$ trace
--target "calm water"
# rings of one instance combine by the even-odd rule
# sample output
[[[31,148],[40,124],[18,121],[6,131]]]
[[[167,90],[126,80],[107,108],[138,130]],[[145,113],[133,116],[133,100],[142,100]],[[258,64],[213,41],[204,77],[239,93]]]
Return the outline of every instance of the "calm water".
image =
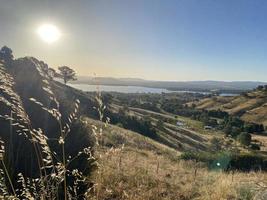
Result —
[[[177,92],[181,93],[186,92],[194,93],[211,94],[208,92],[202,92],[184,91],[171,91],[166,89],[160,88],[138,87],[140,86],[115,86],[101,85],[97,85],[79,84],[67,84],[70,86],[83,91],[90,92],[98,91],[98,90],[106,92],[110,92],[129,93],[156,93],[160,94],[164,92],[165,93]],[[224,93],[220,95],[223,96],[234,96],[237,94]]]
[[[93,92],[98,90],[106,92],[111,92],[130,93],[159,93],[166,92],[164,93],[171,92],[171,91],[165,89],[157,88],[140,87],[136,86],[116,86],[98,85],[79,84],[67,84],[70,85],[72,87],[88,92]]]

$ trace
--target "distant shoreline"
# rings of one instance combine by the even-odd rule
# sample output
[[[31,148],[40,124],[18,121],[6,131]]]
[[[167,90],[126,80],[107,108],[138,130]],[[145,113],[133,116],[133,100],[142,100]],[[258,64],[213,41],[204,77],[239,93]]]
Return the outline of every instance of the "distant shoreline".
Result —
[[[135,85],[105,84],[95,84],[75,83],[70,83],[69,85],[77,89],[80,89],[87,92],[93,92],[98,90],[97,87],[100,87],[100,90],[104,92],[111,92],[132,93],[170,93],[174,92],[181,93],[199,93],[208,95],[211,94],[216,94],[224,96],[235,96],[245,91],[238,91],[224,90],[213,92],[214,91],[204,90],[196,90],[188,88],[179,89],[173,88],[154,87],[140,86]]]
[[[225,93],[238,94],[252,90],[256,88],[260,85],[265,85],[267,83],[263,82],[249,81],[234,81],[230,82],[224,81],[170,81],[153,81],[138,79],[122,78],[100,77],[93,78],[91,77],[78,77],[78,81],[69,82],[72,84],[98,85],[113,86],[124,86],[129,87],[127,86],[141,87],[161,89],[164,89],[168,91],[185,91],[205,93],[205,92],[219,94]]]

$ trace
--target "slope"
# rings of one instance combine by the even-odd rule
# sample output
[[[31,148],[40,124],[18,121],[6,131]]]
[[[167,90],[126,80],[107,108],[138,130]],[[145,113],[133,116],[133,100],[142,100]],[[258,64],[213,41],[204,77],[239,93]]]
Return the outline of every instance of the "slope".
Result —
[[[257,89],[250,92],[242,94],[238,96],[232,97],[220,97],[218,96],[204,99],[194,103],[198,109],[216,110],[220,109],[220,110],[228,112],[230,114],[239,116],[244,120],[250,122],[259,123],[263,124],[267,127],[267,94],[266,90],[259,90]]]
[[[263,172],[255,172],[252,177],[245,173],[236,172],[230,173],[226,173],[219,171],[209,171],[199,163],[187,161],[183,161],[179,159],[180,153],[164,145],[158,143],[137,133],[130,131],[111,125],[105,126],[103,123],[87,118],[88,124],[96,125],[98,128],[103,127],[103,134],[100,140],[101,141],[97,151],[98,163],[99,169],[91,176],[95,184],[90,199],[135,200],[142,200],[146,199],[161,200],[175,200],[179,199],[184,200],[228,199],[228,200],[251,199],[259,199],[263,196],[264,187],[267,183],[266,181],[267,175]]]

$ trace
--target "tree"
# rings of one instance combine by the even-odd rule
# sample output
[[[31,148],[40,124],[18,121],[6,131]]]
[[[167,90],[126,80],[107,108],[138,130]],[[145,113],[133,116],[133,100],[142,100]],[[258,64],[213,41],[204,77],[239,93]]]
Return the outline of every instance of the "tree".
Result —
[[[251,142],[251,135],[248,133],[244,132],[240,134],[239,134],[237,138],[238,140],[242,145],[249,146]]]
[[[241,135],[241,131],[243,131],[238,127],[232,127],[231,134],[230,135],[234,138],[236,138],[240,133]]]
[[[60,76],[64,81],[65,85],[68,81],[73,80],[77,80],[76,77],[76,72],[72,69],[67,66],[60,66],[62,67],[58,67],[59,72]]]
[[[250,145],[250,149],[255,150],[260,150],[261,149],[259,144],[254,144],[256,143]]]
[[[260,133],[264,131],[264,128],[262,124],[249,123],[245,123],[244,126],[244,128],[243,128],[245,132],[252,133]]]
[[[50,79],[53,80],[53,79],[56,75],[57,74],[55,69],[51,68],[48,68],[47,74]]]
[[[227,136],[231,135],[232,129],[232,128],[228,123],[224,128],[223,130],[225,134],[225,136]]]
[[[257,88],[257,90],[263,90],[264,88],[264,86],[263,85],[259,85]]]
[[[0,51],[0,60],[4,60],[6,63],[10,63],[13,59],[14,57],[12,51],[9,47],[5,46],[3,46]]]

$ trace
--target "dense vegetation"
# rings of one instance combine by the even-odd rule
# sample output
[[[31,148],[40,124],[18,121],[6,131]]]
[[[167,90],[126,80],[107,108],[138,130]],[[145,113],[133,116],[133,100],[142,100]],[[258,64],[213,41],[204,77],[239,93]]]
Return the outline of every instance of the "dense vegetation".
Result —
[[[116,124],[126,129],[128,129],[134,131],[143,135],[151,138],[157,140],[158,138],[158,136],[155,129],[153,127],[149,118],[142,119],[135,116],[129,116],[123,111],[125,110],[121,110],[117,113],[111,113],[111,112],[107,114],[110,118],[111,119],[111,123]]]
[[[267,158],[253,153],[243,153],[229,152],[225,151],[227,152],[212,153],[206,152],[189,152],[183,153],[180,157],[181,159],[186,160],[192,160],[198,162],[202,162],[206,164],[210,169],[215,170],[233,171],[237,170],[246,171],[253,171],[262,170],[266,171],[267,169]]]

